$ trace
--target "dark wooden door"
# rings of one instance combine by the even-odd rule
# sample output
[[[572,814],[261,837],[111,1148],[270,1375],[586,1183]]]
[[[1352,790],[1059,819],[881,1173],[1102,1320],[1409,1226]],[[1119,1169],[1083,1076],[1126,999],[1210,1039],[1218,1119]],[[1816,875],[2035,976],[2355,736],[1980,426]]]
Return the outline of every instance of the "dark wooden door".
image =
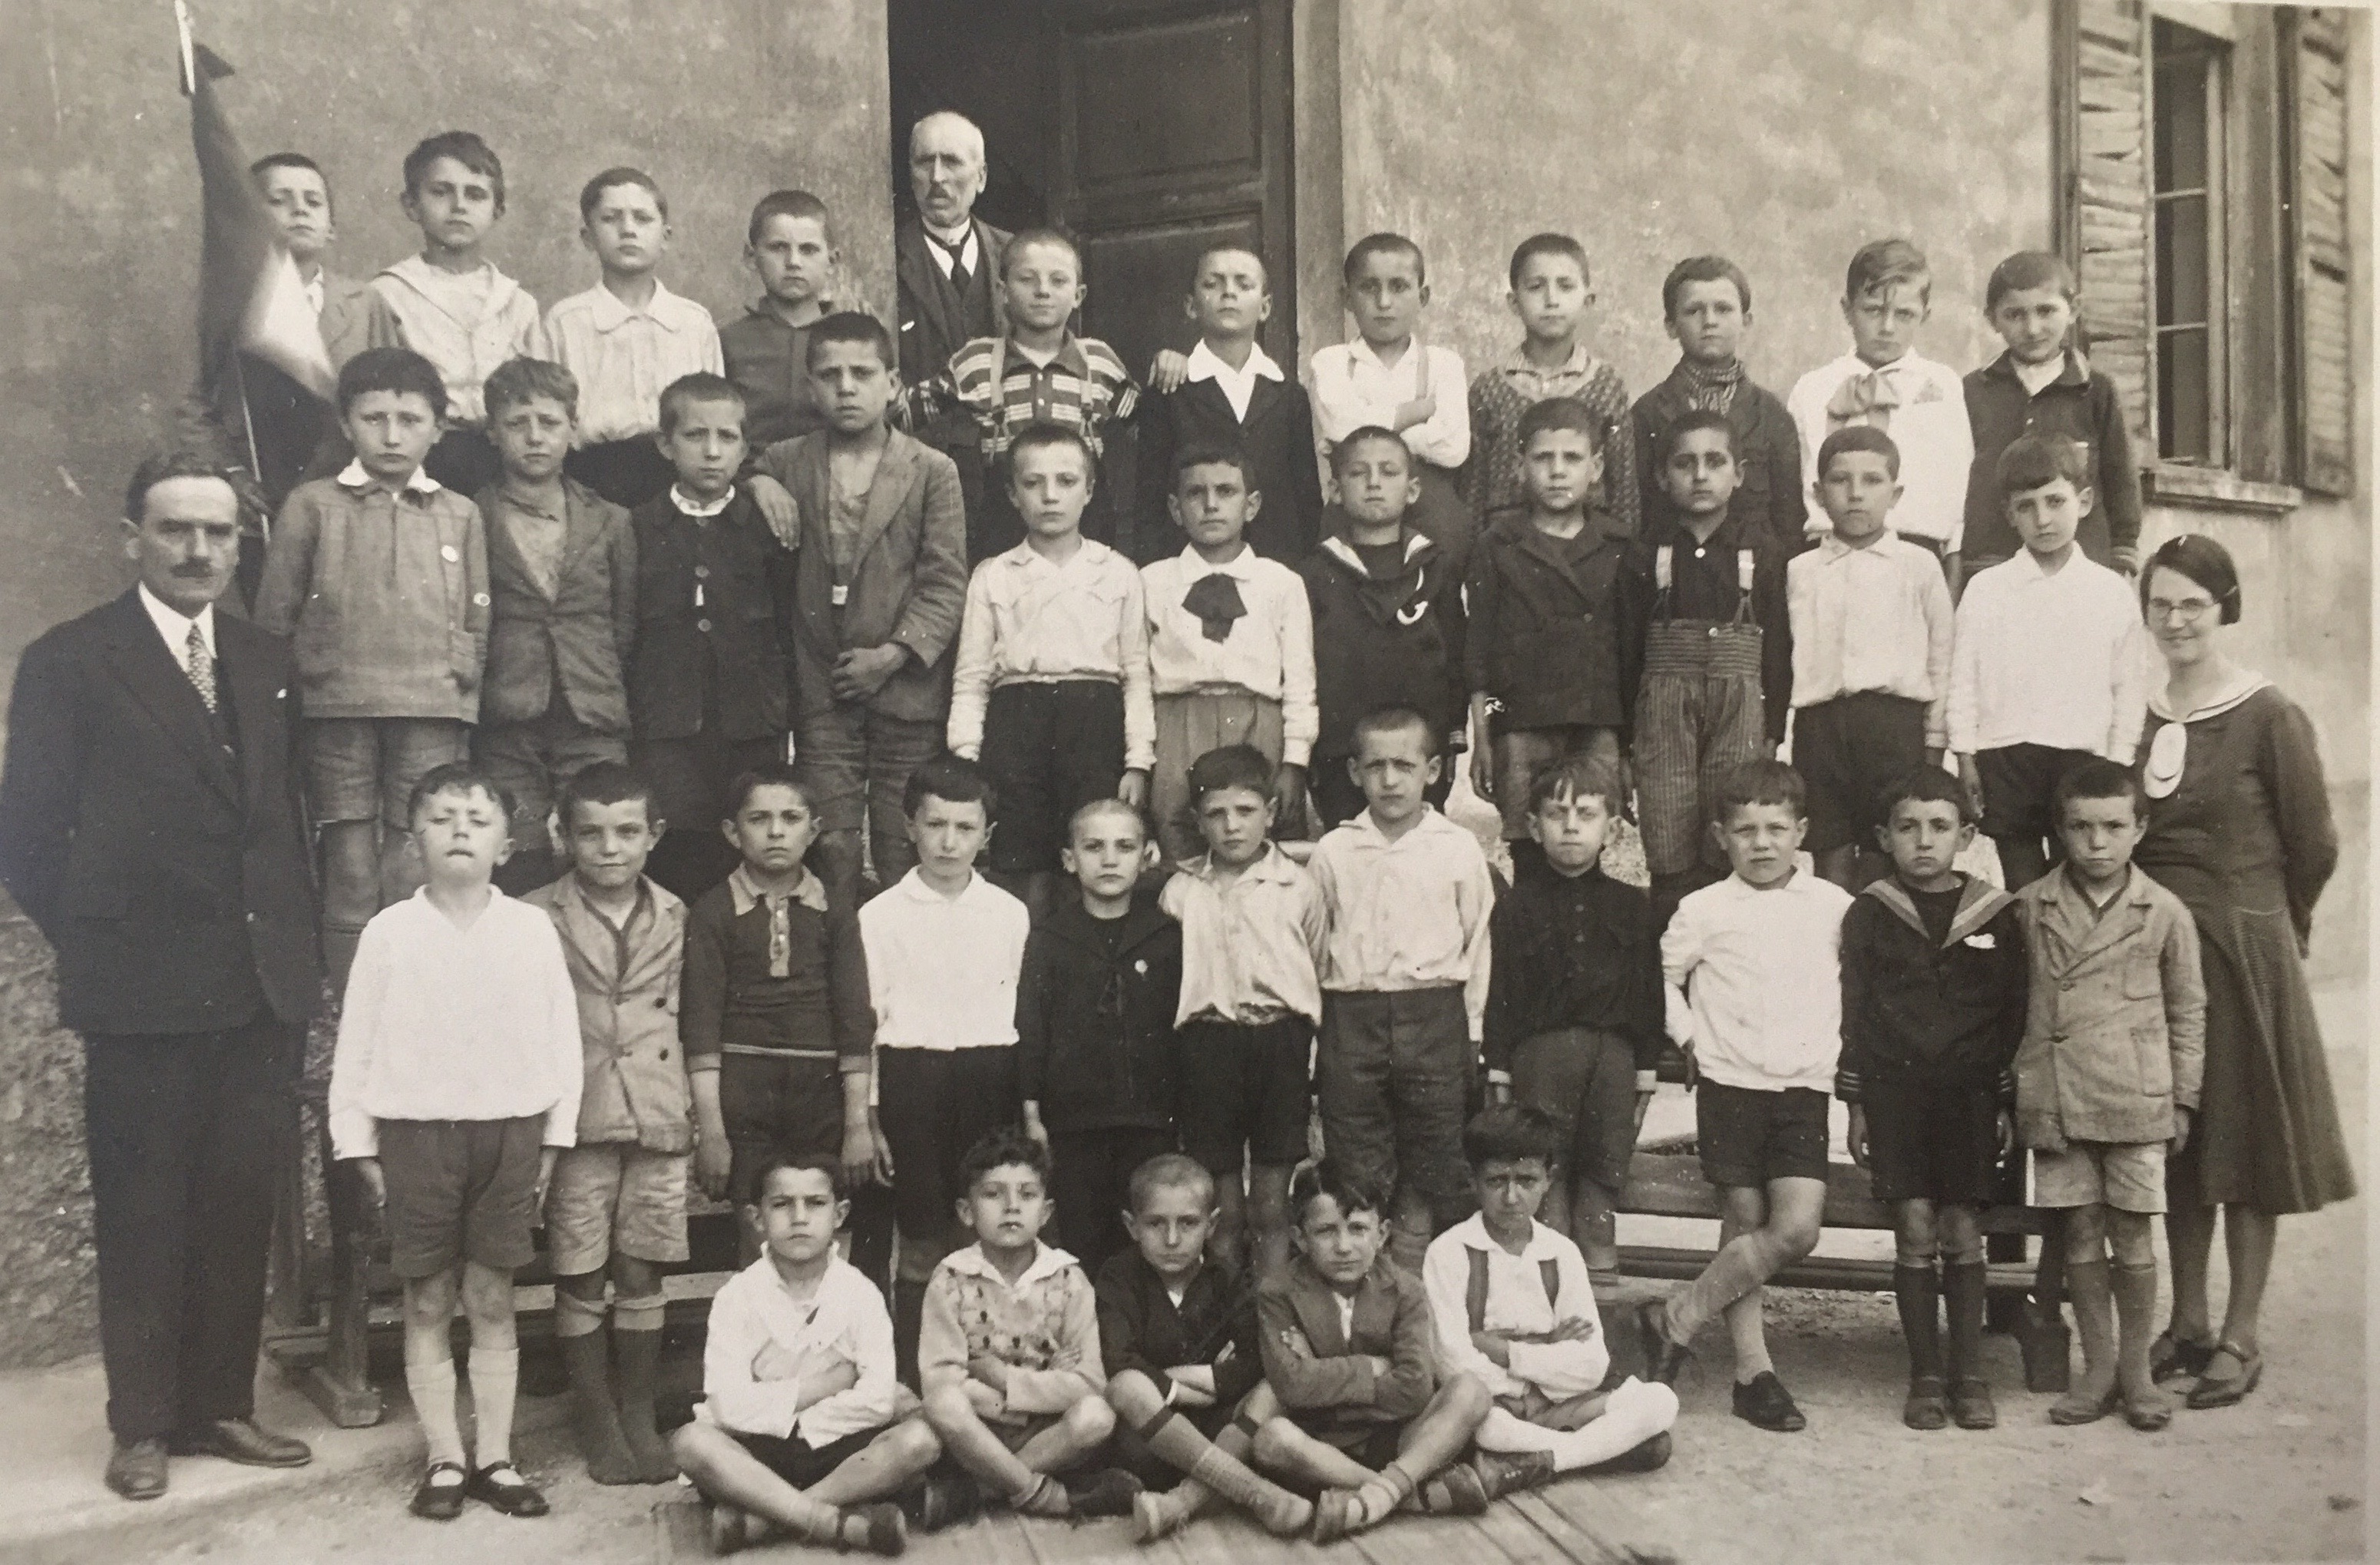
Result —
[[[1050,193],[1050,216],[1079,237],[1088,291],[1082,330],[1114,346],[1137,376],[1159,347],[1188,348],[1196,339],[1182,310],[1196,255],[1213,243],[1242,244],[1265,259],[1274,303],[1263,344],[1292,375],[1296,373],[1292,147],[1291,0],[1052,0],[1059,65],[1057,143]]]

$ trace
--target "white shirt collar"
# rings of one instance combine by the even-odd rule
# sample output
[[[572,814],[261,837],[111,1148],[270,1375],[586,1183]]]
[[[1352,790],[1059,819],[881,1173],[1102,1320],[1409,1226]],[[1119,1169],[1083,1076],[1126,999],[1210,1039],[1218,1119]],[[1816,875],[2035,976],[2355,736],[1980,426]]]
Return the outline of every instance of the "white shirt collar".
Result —
[[[1211,350],[1202,337],[1187,357],[1185,379],[1192,382],[1213,379],[1228,383],[1234,380],[1251,381],[1258,377],[1285,382],[1284,372],[1260,346],[1253,345],[1248,358],[1243,368],[1234,370]]]
[[[140,601],[176,661],[185,662],[190,625],[197,625],[211,657],[216,648],[212,603],[202,607],[197,616],[186,616],[164,602],[142,582],[138,588]]]
[[[1276,843],[1268,843],[1264,852],[1240,872],[1234,883],[1259,882],[1292,883],[1298,878],[1298,867]],[[1211,884],[1218,877],[1210,851],[1183,862],[1183,869],[1196,879]]]
[[[638,318],[649,319],[666,331],[676,332],[685,314],[679,299],[656,279],[654,295],[640,308],[629,306],[608,288],[600,285],[589,292],[591,322],[598,332],[607,334]]]
[[[2036,365],[2012,359],[2011,366],[2018,380],[2029,394],[2037,394],[2047,386],[2057,382],[2064,375],[2068,360],[2062,352],[2058,358]]]
[[[972,1244],[950,1254],[942,1263],[954,1270],[998,1281],[1005,1288],[1020,1290],[1078,1263],[1069,1252],[1037,1241],[1037,1252],[1033,1260],[1014,1283],[1010,1282],[982,1252],[979,1244]]]
[[[312,278],[304,280],[301,285],[313,312],[319,317],[325,307],[326,299],[325,273],[318,267]]]
[[[1110,547],[1093,539],[1084,538],[1079,550],[1068,560],[1062,564],[1052,563],[1033,547],[1029,539],[1015,545],[999,558],[1016,568],[1041,567],[1055,571],[1071,571],[1077,568],[1102,564],[1112,552]]]
[[[686,497],[679,486],[673,484],[670,491],[671,502],[685,515],[693,518],[701,519],[716,516],[727,509],[735,497],[735,488],[732,484],[717,501],[710,503],[698,503]]]
[[[1420,362],[1420,358],[1427,352],[1427,347],[1417,334],[1409,339],[1406,349],[1393,366],[1386,364],[1369,341],[1358,334],[1345,345],[1352,367],[1367,364],[1381,374],[1394,374],[1407,371]]]
[[[920,869],[913,867],[895,886],[911,901],[929,905],[949,905],[967,901],[978,895],[981,888],[989,884],[980,872],[971,872],[967,885],[954,897],[948,897],[925,881]]]
[[[359,458],[352,460],[336,477],[336,481],[346,488],[360,490],[371,487],[379,481],[363,467]],[[406,491],[424,495],[438,492],[443,486],[428,475],[425,468],[418,467],[407,478],[403,487]]]
[[[1375,819],[1368,805],[1343,824],[1380,847],[1390,848],[1418,833],[1438,834],[1443,827],[1451,826],[1436,807],[1424,802],[1421,816],[1402,837],[1391,841]],[[1467,829],[1452,826],[1454,831],[1468,835]]]
[[[971,276],[978,272],[979,257],[975,223],[971,216],[955,236],[942,233],[920,219],[921,229],[929,237],[928,252],[946,279],[952,275],[954,261],[965,263]]]
[[[1499,1251],[1510,1255],[1488,1230],[1482,1214],[1475,1213],[1454,1231],[1460,1242],[1467,1247],[1475,1250]],[[1560,1257],[1560,1250],[1550,1240],[1550,1229],[1532,1219],[1530,1236],[1517,1258],[1524,1261]]]
[[[1219,564],[1210,563],[1199,555],[1195,546],[1186,547],[1178,559],[1187,580],[1195,581],[1211,574],[1223,574],[1243,581],[1253,581],[1259,571],[1262,557],[1243,540],[1240,552],[1229,561]]]
[[[2069,579],[2082,573],[2079,568],[2091,564],[2077,543],[2065,563],[2053,573],[2043,566],[2038,557],[2029,549],[2021,547],[2007,564],[2024,580],[2034,582]]]

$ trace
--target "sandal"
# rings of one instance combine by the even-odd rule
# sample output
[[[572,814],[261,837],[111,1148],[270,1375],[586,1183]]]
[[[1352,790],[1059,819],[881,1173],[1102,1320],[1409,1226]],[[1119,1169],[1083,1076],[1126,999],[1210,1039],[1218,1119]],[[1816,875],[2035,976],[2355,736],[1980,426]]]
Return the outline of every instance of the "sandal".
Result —
[[[2228,1338],[2218,1342],[2210,1356],[2209,1370],[2214,1357],[2228,1355],[2240,1366],[2238,1376],[2218,1377],[2204,1373],[2186,1399],[2186,1405],[2192,1410],[2207,1410],[2236,1405],[2255,1389],[2261,1379],[2263,1365],[2261,1353],[2247,1353]]]
[[[456,1462],[443,1460],[431,1462],[411,1498],[409,1509],[417,1516],[435,1521],[450,1521],[459,1516],[464,1507],[468,1480],[466,1470]],[[437,1481],[441,1474],[454,1474],[454,1481],[443,1483]]]
[[[469,1474],[464,1486],[465,1493],[506,1515],[520,1518],[543,1517],[551,1509],[541,1493],[529,1484],[508,1459],[480,1466]],[[498,1482],[498,1474],[510,1474],[510,1482]]]
[[[2159,1384],[2180,1379],[2194,1379],[2204,1374],[2216,1349],[2214,1341],[2202,1341],[2178,1339],[2169,1328],[2154,1341],[2150,1352],[2150,1372],[2152,1380]]]

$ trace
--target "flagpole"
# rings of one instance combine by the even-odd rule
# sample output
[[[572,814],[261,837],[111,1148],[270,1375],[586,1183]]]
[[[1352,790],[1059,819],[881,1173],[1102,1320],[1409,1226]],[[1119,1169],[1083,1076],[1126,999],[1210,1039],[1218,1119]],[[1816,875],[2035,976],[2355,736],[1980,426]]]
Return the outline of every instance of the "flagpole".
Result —
[[[187,0],[174,0],[174,9],[177,30],[180,79],[181,90],[185,96],[194,96],[197,79],[192,22]]]

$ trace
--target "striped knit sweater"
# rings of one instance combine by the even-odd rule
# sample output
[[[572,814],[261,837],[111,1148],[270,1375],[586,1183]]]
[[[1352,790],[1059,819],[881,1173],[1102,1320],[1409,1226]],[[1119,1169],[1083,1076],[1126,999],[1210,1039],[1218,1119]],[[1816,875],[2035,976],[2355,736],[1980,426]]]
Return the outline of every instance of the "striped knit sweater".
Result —
[[[1520,420],[1532,403],[1517,383],[1499,367],[1483,371],[1472,381],[1468,394],[1473,452],[1465,470],[1465,493],[1482,531],[1500,510],[1525,505],[1524,467],[1518,434]],[[1605,361],[1591,359],[1585,384],[1575,394],[1603,422],[1601,493],[1588,497],[1590,508],[1602,508],[1618,526],[1622,537],[1640,533],[1640,499],[1628,393],[1617,371]]]

